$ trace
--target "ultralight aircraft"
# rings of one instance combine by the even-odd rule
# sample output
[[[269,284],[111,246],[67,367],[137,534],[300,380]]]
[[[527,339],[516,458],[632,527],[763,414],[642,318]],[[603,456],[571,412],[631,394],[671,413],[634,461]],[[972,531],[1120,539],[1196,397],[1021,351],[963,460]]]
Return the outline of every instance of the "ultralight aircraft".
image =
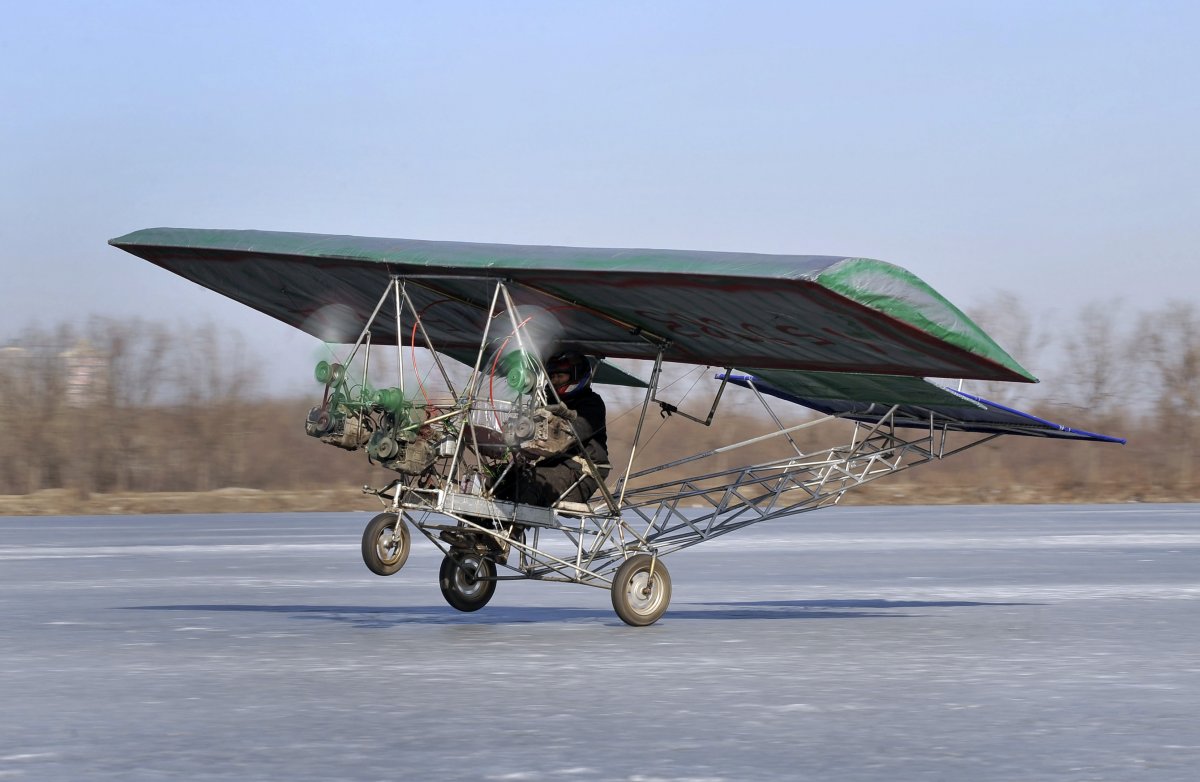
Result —
[[[865,258],[481,244],[257,231],[155,228],[112,239],[110,244],[347,350],[346,359],[317,364],[322,396],[305,421],[307,434],[345,450],[360,451],[398,476],[383,488],[363,487],[385,504],[364,530],[361,555],[371,572],[389,576],[406,564],[413,529],[443,551],[439,585],[448,604],[462,612],[484,608],[502,580],[527,579],[575,583],[609,589],[616,615],[634,627],[652,624],[668,609],[672,587],[664,556],[755,523],[834,505],[850,489],[1007,435],[1118,443],[1125,440],[1062,426],[961,391],[961,380],[1037,382],[975,323],[923,281],[899,266]],[[582,445],[577,422],[549,380],[547,360],[567,349],[585,357],[590,382],[643,388],[632,445],[609,464],[597,464]],[[655,465],[638,458],[651,410],[681,426],[710,425],[725,399],[762,406],[773,430]],[[567,452],[597,490],[581,499],[578,484],[543,502],[514,501],[499,490],[512,475]],[[718,383],[706,415],[683,412],[663,384],[664,361],[714,367]],[[848,439],[816,451],[801,449],[796,432],[840,419],[855,422]],[[396,384],[376,389],[366,373],[381,346],[395,346]],[[727,468],[728,454],[771,441],[784,451],[778,458]],[[784,424],[765,397],[782,399],[824,414],[795,425]],[[642,359],[650,366],[648,379],[636,378],[609,359]],[[925,378],[960,378],[957,390]]]

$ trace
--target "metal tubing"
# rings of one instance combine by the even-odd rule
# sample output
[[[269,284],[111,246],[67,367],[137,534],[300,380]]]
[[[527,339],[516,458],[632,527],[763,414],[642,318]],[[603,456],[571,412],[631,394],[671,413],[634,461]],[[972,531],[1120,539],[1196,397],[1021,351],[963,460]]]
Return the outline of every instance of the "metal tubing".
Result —
[[[397,277],[393,276],[393,282],[395,301],[394,300],[396,325],[397,367],[397,374],[398,386],[403,398],[405,389],[403,366],[403,330],[402,326],[401,285]]]
[[[451,397],[457,399],[458,394],[441,360],[440,354],[434,347],[414,304],[405,287],[403,292],[405,301],[417,327],[421,334],[426,347],[429,351],[449,391]],[[415,350],[415,339],[410,349]],[[401,341],[398,335],[398,341]]]
[[[396,284],[395,278],[391,278],[362,331],[354,344],[353,348],[349,357],[344,364],[348,367],[351,364],[358,350],[364,339],[368,336],[370,329],[379,313],[391,290],[391,287]]]
[[[660,381],[663,356],[663,350],[660,349],[657,354],[650,382],[641,408],[625,473],[619,484],[621,488],[620,495],[617,501],[618,507],[623,507],[624,499],[644,424],[648,408],[652,400],[654,391]]]

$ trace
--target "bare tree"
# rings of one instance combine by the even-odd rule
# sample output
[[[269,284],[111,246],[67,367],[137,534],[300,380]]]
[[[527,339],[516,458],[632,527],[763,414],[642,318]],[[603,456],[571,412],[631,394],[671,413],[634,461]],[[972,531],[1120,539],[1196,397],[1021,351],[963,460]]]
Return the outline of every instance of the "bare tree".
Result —
[[[180,328],[175,336],[175,373],[176,399],[183,404],[178,416],[186,430],[180,434],[181,441],[203,458],[191,459],[188,488],[204,490],[239,484],[262,448],[262,438],[256,435],[251,409],[257,399],[258,371],[247,355],[242,337],[235,332],[207,323],[195,328]]]
[[[153,410],[169,392],[168,364],[172,345],[171,334],[165,325],[140,319],[120,321],[106,318],[93,318],[87,323],[89,338],[107,362],[108,373],[101,398],[92,408],[95,449],[94,456],[98,477],[95,488],[102,491],[143,490],[150,488],[163,466],[159,432],[154,431]]]
[[[1044,362],[1053,343],[1053,332],[1045,319],[1032,315],[1015,294],[1001,290],[970,311],[971,318],[992,337],[1001,347],[1035,375],[1039,375],[1039,366]],[[990,382],[982,383],[976,382],[971,385],[980,395],[999,403],[1012,406],[1020,406],[1035,395],[1027,384]]]
[[[1200,433],[1200,312],[1191,301],[1172,301],[1159,310],[1145,315],[1141,318],[1135,344],[1150,388],[1158,390],[1155,405],[1162,444],[1170,453],[1174,453],[1174,479],[1180,487],[1192,487],[1195,483],[1194,468],[1197,437]]]
[[[1095,420],[1107,421],[1130,403],[1132,394],[1131,382],[1134,372],[1128,357],[1132,329],[1125,327],[1129,319],[1125,318],[1120,301],[1113,300],[1105,302],[1095,302],[1082,306],[1072,323],[1073,328],[1064,335],[1063,376],[1060,381],[1064,390]]]
[[[7,433],[19,448],[18,463],[23,474],[24,491],[34,491],[44,488],[63,488],[69,471],[66,462],[69,452],[71,434],[63,419],[67,387],[62,345],[72,344],[76,337],[71,326],[61,325],[52,332],[29,331],[22,338],[25,355],[17,374],[18,383],[14,400],[16,414],[11,431]]]
[[[1073,425],[1112,434],[1125,428],[1120,422],[1121,417],[1128,414],[1133,388],[1131,382],[1134,372],[1128,359],[1128,347],[1132,329],[1119,300],[1084,304],[1069,322],[1062,335],[1063,352],[1052,383],[1059,391],[1057,407],[1061,408],[1065,419]],[[1078,448],[1071,459],[1063,461],[1059,471],[1069,473],[1068,479],[1073,485],[1097,487],[1107,479],[1115,479],[1119,469],[1119,455],[1112,448],[1089,444]]]

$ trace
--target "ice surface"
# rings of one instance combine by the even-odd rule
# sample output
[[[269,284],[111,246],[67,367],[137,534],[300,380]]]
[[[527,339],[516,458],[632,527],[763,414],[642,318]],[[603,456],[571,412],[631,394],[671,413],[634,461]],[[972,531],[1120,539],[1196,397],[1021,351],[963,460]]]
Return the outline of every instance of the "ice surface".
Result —
[[[671,609],[657,625],[637,630],[621,624],[602,590],[559,584],[502,582],[491,606],[463,615],[445,605],[435,584],[439,553],[419,539],[404,570],[389,579],[374,576],[359,562],[359,536],[370,514],[52,518],[0,518],[0,778],[38,780],[723,780],[1194,780],[1200,764],[1200,507],[1136,506],[836,508],[752,527],[666,558],[675,586]]]

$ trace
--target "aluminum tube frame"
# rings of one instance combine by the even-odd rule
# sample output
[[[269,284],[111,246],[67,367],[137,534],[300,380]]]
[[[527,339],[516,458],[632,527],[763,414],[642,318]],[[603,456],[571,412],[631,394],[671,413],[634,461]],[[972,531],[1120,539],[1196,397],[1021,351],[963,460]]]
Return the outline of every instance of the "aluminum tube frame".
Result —
[[[488,545],[487,553],[505,574],[497,579],[525,578],[610,588],[615,572],[628,557],[641,552],[657,558],[754,524],[835,505],[846,492],[919,465],[939,460],[995,439],[999,434],[977,434],[970,442],[948,444],[949,430],[930,415],[928,429],[904,429],[895,425],[895,407],[870,424],[855,423],[848,442],[805,454],[792,436],[797,431],[843,420],[830,415],[787,428],[772,412],[775,431],[665,463],[636,470],[647,411],[656,400],[669,345],[647,334],[645,339],[661,346],[641,408],[629,459],[621,476],[588,505],[561,503],[551,509],[500,502],[464,492],[461,484],[467,465],[468,443],[476,455],[482,453],[471,414],[487,408],[479,396],[494,319],[503,303],[519,347],[525,350],[510,281],[488,278],[492,296],[469,383],[462,394],[454,393],[450,408],[430,421],[455,424],[455,448],[439,481],[419,487],[399,478],[382,491],[371,490],[449,557],[457,551],[441,537],[444,532],[468,533]],[[707,459],[774,438],[784,439],[792,453],[786,457],[747,466],[706,472],[695,470]],[[452,386],[403,282],[393,279],[355,346],[355,352],[369,336],[371,324],[394,286],[399,330],[401,309],[407,309],[451,392]],[[725,384],[713,400],[707,424],[712,421]],[[660,474],[665,480],[647,483],[649,476]],[[672,472],[686,472],[685,477],[672,477]]]

